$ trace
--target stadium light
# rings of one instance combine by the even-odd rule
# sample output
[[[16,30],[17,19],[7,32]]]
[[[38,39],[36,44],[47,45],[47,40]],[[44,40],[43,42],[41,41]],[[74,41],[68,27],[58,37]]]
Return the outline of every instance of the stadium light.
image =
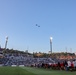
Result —
[[[50,37],[50,50],[52,54],[52,39],[54,38]]]
[[[8,39],[8,36],[6,36],[5,48],[6,51]]]

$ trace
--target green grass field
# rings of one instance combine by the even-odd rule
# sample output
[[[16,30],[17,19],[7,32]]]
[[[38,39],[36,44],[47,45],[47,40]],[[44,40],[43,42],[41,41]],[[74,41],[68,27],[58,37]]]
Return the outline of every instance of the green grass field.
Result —
[[[41,69],[36,68],[24,67],[0,67],[0,75],[76,75],[76,72],[71,72],[69,71],[70,72],[62,71],[53,70]]]

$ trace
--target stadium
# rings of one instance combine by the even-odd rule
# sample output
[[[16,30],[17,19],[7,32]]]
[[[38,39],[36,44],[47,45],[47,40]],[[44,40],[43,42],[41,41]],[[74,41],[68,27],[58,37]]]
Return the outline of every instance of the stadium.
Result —
[[[61,75],[61,74],[65,75],[63,74],[68,75],[72,75],[70,74],[76,75],[76,65],[75,67],[76,63],[76,59],[75,61],[76,55],[73,53],[54,53],[50,54],[40,53],[32,53],[34,54],[30,53],[17,50],[9,49],[4,50],[6,49],[4,48],[0,48],[0,74],[3,75],[11,75],[9,74],[14,75]]]
[[[0,75],[76,75],[76,0],[0,0]]]

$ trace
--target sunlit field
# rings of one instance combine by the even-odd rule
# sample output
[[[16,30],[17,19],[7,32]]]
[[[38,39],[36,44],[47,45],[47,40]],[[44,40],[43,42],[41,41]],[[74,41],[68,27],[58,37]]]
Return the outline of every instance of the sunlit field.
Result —
[[[0,75],[76,75],[76,72],[65,71],[53,70],[41,69],[37,68],[23,67],[0,67]]]

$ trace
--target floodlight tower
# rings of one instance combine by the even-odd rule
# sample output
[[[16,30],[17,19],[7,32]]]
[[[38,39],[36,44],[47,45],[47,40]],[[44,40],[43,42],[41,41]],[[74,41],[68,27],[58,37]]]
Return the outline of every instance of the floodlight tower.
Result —
[[[8,39],[8,36],[6,36],[5,48],[6,51]]]
[[[52,54],[52,39],[54,38],[50,37],[50,50]]]

